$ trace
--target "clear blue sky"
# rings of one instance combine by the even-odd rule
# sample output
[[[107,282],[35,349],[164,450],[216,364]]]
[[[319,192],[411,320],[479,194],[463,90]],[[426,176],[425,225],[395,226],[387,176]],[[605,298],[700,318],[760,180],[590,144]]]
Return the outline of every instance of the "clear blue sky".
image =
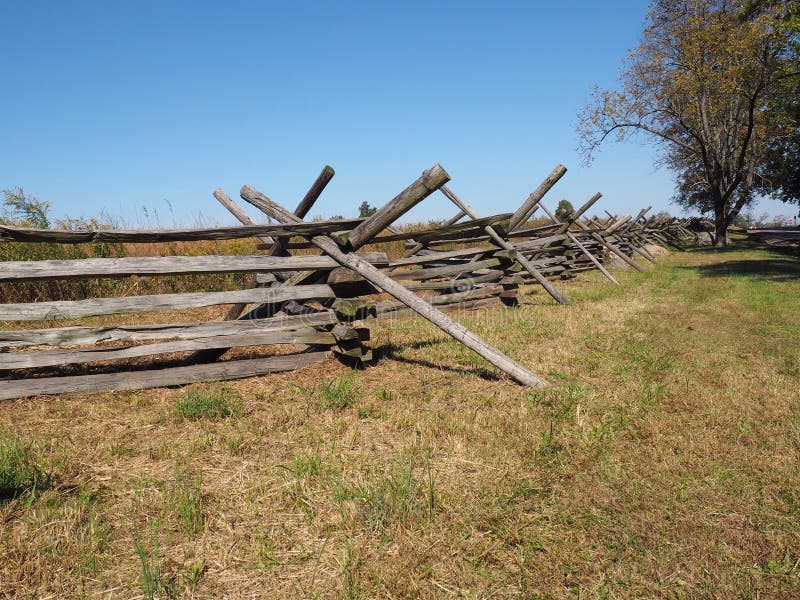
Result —
[[[483,215],[514,210],[558,162],[568,167],[568,173],[547,197],[552,207],[564,196],[577,205],[597,191],[605,193],[599,207],[615,212],[632,212],[647,204],[674,212],[670,174],[653,168],[653,151],[647,145],[609,144],[590,167],[583,167],[576,151],[575,116],[592,85],[612,86],[626,50],[637,42],[647,5],[640,1],[546,3],[532,2],[75,2],[4,0],[0,6],[0,74],[0,189],[15,186],[52,203],[55,216],[95,216],[104,210],[131,222],[141,221],[144,207],[158,212],[163,226],[201,221],[233,222],[210,194],[219,186],[236,198],[241,184],[250,183],[278,201],[292,208],[326,163],[338,172],[311,214],[355,214],[363,199],[380,206],[431,166],[439,161],[452,176],[451,187]],[[448,217],[455,211],[439,193],[426,200],[408,218]],[[758,209],[789,214],[785,205],[764,201]]]

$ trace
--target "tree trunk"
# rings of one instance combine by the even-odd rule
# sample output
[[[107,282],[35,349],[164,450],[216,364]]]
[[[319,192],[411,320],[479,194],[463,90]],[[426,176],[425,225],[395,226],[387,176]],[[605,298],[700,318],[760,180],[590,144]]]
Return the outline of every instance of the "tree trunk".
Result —
[[[722,219],[721,223],[718,219],[715,225],[715,229],[714,248],[723,248],[727,247],[727,224],[726,219]]]
[[[723,248],[727,247],[727,228],[729,224],[729,217],[727,213],[727,202],[724,201],[719,186],[711,183],[711,196],[713,200],[714,212],[714,224],[715,228],[714,235],[714,247],[719,248]]]
[[[719,248],[726,248],[728,243],[727,232],[728,226],[730,222],[730,215],[726,215],[724,208],[719,209],[715,209],[715,218],[714,247]]]

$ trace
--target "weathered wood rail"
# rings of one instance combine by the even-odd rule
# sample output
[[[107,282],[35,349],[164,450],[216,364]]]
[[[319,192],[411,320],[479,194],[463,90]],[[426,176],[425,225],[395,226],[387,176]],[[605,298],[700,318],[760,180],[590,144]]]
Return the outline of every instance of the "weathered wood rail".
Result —
[[[755,241],[765,245],[771,249],[796,255],[800,253],[800,228],[794,227],[783,227],[777,228],[774,227],[770,228],[752,228],[747,230],[748,237],[751,241]]]
[[[645,219],[646,209],[635,216],[601,219],[584,216],[600,197],[598,193],[571,214],[557,218],[541,202],[567,170],[560,164],[514,212],[481,217],[448,187],[449,175],[436,164],[369,218],[306,222],[302,220],[332,178],[334,169],[325,167],[293,214],[250,186],[243,187],[240,196],[279,224],[259,225],[221,189],[213,194],[243,225],[236,227],[153,230],[62,231],[0,226],[0,242],[63,244],[188,242],[256,238],[265,254],[246,256],[165,256],[0,262],[0,283],[96,278],[111,279],[217,273],[255,273],[254,288],[67,300],[0,304],[0,353],[0,399],[46,394],[146,388],[243,377],[307,367],[333,354],[358,365],[372,361],[364,319],[419,314],[525,386],[543,386],[545,381],[443,313],[496,305],[517,306],[519,286],[534,282],[559,304],[569,303],[556,282],[594,268],[617,284],[605,265],[610,254],[639,270],[654,259],[647,250],[648,244],[683,246],[691,239],[681,221],[655,222]],[[459,210],[441,225],[409,232],[392,226],[403,214],[438,190]],[[224,321],[208,321],[194,309],[230,305]],[[402,257],[390,258],[377,245],[398,242],[407,248]],[[526,225],[540,207],[550,222]],[[146,315],[144,322],[120,322],[120,315]],[[318,249],[322,254],[291,255],[295,248]],[[102,323],[70,323],[85,318],[103,319]],[[18,328],[22,322],[41,323],[44,327]],[[187,315],[200,320],[184,322]]]

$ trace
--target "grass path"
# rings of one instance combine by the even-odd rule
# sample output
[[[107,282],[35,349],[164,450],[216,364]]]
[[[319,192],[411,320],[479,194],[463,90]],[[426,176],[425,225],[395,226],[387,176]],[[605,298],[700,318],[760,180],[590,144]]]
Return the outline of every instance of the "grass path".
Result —
[[[356,373],[333,361],[305,371],[213,386],[0,403],[0,499],[0,520],[0,597],[101,597],[274,597],[366,598],[370,597],[559,598],[675,597],[800,598],[800,264],[794,259],[742,247],[721,253],[704,250],[672,254],[647,273],[619,272],[620,288],[591,273],[562,287],[573,303],[561,308],[530,287],[520,308],[459,315],[458,319],[554,384],[548,390],[532,391],[500,378],[477,357],[416,318],[375,325],[372,343],[383,357],[376,366]]]

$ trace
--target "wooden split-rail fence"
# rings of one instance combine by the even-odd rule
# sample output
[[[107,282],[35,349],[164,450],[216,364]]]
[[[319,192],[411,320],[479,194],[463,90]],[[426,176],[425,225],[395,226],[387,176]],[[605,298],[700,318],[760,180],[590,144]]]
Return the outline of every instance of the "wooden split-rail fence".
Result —
[[[372,362],[367,320],[412,313],[422,316],[524,386],[546,386],[546,381],[504,354],[446,314],[455,310],[476,309],[495,303],[516,306],[520,285],[539,284],[558,304],[569,302],[557,288],[557,282],[595,268],[616,285],[617,281],[605,266],[609,255],[641,271],[643,261],[656,262],[647,249],[649,244],[680,246],[688,241],[679,221],[659,222],[645,219],[646,209],[635,215],[598,219],[585,216],[601,195],[595,195],[573,213],[556,217],[541,201],[567,170],[559,165],[515,212],[482,217],[448,187],[449,175],[437,164],[369,218],[307,222],[303,220],[335,173],[327,166],[292,213],[249,185],[241,188],[240,197],[278,224],[258,225],[240,205],[219,189],[213,195],[240,221],[242,226],[142,231],[62,231],[0,226],[0,242],[76,244],[97,243],[144,244],[258,238],[261,254],[100,258],[1,262],[0,284],[60,280],[179,276],[205,274],[252,274],[253,286],[227,291],[204,291],[0,304],[0,354],[0,399],[52,394],[150,388],[247,377],[308,367],[334,354],[355,365]],[[438,190],[458,209],[455,215],[441,225],[411,232],[395,228],[394,223],[411,208]],[[229,306],[224,321],[203,318],[203,308]],[[391,258],[378,249],[391,242],[404,244],[404,255]],[[538,209],[548,216],[546,224],[528,225]]]
[[[759,228],[751,228],[747,229],[747,235],[750,240],[763,244],[771,249],[792,254],[796,256],[800,253],[800,227],[785,227]]]

